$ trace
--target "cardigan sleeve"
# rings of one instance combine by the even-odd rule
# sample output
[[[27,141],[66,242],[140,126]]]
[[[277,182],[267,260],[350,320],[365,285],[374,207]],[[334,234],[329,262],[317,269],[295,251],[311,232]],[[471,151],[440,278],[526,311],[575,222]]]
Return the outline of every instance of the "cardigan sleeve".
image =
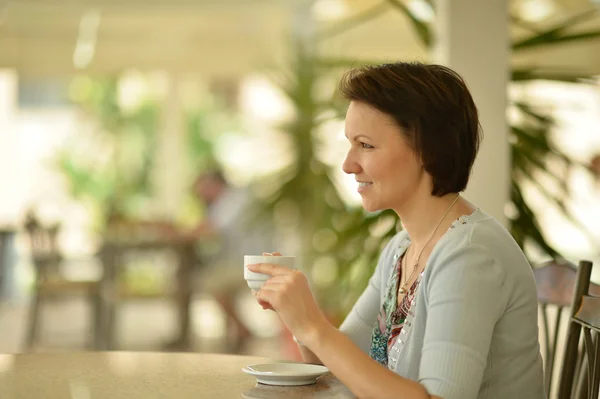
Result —
[[[426,327],[419,373],[419,382],[424,385],[430,394],[446,399],[464,399],[477,398],[488,359],[491,355],[490,348],[494,328],[507,306],[508,297],[504,287],[504,273],[500,266],[485,248],[471,244],[466,244],[445,250],[431,266],[431,274],[426,289],[425,299],[427,311]]]
[[[363,352],[370,353],[371,337],[381,305],[381,290],[386,288],[387,274],[386,272],[393,256],[393,249],[398,241],[400,233],[389,242],[380,255],[377,266],[369,281],[367,288],[365,289],[340,327],[340,331],[349,337]]]

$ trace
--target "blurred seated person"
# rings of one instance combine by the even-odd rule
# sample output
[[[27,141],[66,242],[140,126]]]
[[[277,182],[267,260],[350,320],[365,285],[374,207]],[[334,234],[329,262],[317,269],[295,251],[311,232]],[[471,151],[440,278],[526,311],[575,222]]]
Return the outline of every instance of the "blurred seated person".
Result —
[[[211,294],[219,304],[227,317],[227,331],[233,335],[233,347],[239,348],[252,335],[239,316],[235,305],[240,293],[249,293],[243,274],[243,255],[260,254],[267,248],[272,247],[272,229],[263,222],[250,224],[246,217],[250,204],[251,196],[247,189],[234,187],[228,184],[222,173],[216,169],[202,173],[192,185],[193,194],[206,206],[206,217],[195,227],[185,230],[168,223],[157,222],[146,224],[162,231],[170,241],[191,240],[204,242],[199,248],[202,267],[199,272],[199,288],[201,292]]]
[[[235,341],[234,346],[243,345],[247,339],[252,335],[240,318],[236,306],[236,301],[241,293],[250,293],[243,277],[243,256],[250,254],[260,254],[266,248],[272,247],[272,229],[268,228],[262,220],[258,227],[254,222],[250,227],[250,222],[247,218],[251,197],[247,189],[230,186],[219,170],[201,174],[193,186],[194,194],[207,205],[207,213],[205,221],[194,230],[199,236],[216,232],[219,238],[217,250],[201,252],[202,260],[206,267],[200,271],[200,287],[202,291],[211,294],[221,306],[226,315],[228,323],[227,331],[233,333]]]

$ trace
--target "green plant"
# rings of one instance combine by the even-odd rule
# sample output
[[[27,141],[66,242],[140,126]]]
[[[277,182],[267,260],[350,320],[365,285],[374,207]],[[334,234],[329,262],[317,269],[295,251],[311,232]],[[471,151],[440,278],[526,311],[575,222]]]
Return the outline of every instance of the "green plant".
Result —
[[[152,181],[158,140],[159,121],[163,104],[159,98],[146,95],[137,106],[126,106],[119,101],[119,77],[96,78],[80,77],[73,81],[72,95],[74,101],[93,122],[94,127],[73,136],[56,158],[56,166],[67,182],[73,197],[83,202],[94,216],[96,228],[103,230],[112,219],[134,219],[144,216],[140,213],[154,200],[155,188]],[[186,177],[192,179],[196,173],[215,164],[214,143],[218,131],[225,129],[222,122],[226,119],[231,126],[236,120],[216,102],[183,111],[185,135],[185,158],[180,161],[185,163]]]
[[[88,131],[84,131],[71,139],[57,157],[57,167],[67,181],[74,197],[83,201],[94,214],[99,228],[104,226],[109,215],[128,215],[144,197],[150,196],[151,190],[150,172],[152,168],[158,113],[158,104],[154,101],[148,100],[142,103],[135,111],[126,112],[118,102],[118,78],[94,79],[84,77],[76,79],[73,84],[74,100],[86,114],[95,119],[96,126]]]
[[[330,167],[319,160],[315,150],[315,130],[329,118],[343,118],[346,105],[333,98],[325,99],[315,95],[315,88],[321,80],[336,79],[342,68],[385,62],[387,60],[362,60],[327,57],[315,51],[320,41],[349,30],[392,9],[400,10],[414,27],[423,44],[429,48],[435,39],[429,26],[412,14],[404,2],[397,0],[386,0],[361,14],[320,30],[296,47],[294,67],[282,74],[287,78],[276,80],[292,104],[295,112],[295,119],[281,129],[293,140],[296,153],[290,166],[274,176],[270,184],[276,187],[272,195],[266,198],[262,209],[272,211],[282,207],[297,215],[296,220],[300,237],[304,268],[312,275],[327,271],[326,285],[317,285],[316,294],[324,308],[338,319],[343,316],[365,287],[374,267],[381,248],[398,229],[398,217],[390,211],[367,215],[360,209],[349,209],[344,204],[332,181]],[[566,202],[570,194],[567,178],[572,167],[586,167],[567,156],[552,142],[551,135],[554,124],[552,117],[533,104],[513,100],[510,106],[518,117],[508,120],[511,127],[512,179],[511,200],[515,210],[511,216],[511,233],[523,248],[526,243],[532,244],[553,257],[561,255],[547,241],[534,210],[523,195],[524,187],[528,185],[536,187],[572,221]],[[587,10],[550,28],[527,26],[527,36],[514,41],[512,48],[515,53],[543,46],[550,46],[600,37],[600,30],[580,31],[577,24],[595,17],[595,11]],[[521,84],[539,79],[584,84],[591,76],[553,68],[519,66],[512,69],[512,84]],[[550,181],[555,189],[551,191],[539,183],[540,175]],[[513,16],[512,21],[522,27],[525,23]],[[557,164],[563,173],[551,173],[557,170]]]

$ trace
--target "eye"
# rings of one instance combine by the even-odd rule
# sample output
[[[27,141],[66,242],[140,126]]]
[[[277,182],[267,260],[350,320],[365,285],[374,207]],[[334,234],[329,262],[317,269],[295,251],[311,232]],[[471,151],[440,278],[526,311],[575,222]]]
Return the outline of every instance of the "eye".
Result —
[[[359,143],[362,148],[367,149],[371,149],[375,148],[371,145],[363,142],[361,142]]]

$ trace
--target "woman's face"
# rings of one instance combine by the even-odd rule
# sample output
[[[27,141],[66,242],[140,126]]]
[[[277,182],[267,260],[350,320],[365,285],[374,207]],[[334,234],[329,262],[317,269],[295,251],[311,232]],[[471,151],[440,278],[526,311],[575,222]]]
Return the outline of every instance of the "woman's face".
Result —
[[[363,207],[370,212],[388,209],[392,209],[397,212],[409,198],[423,188],[424,180],[429,176],[424,172],[419,158],[406,141],[404,134],[391,117],[364,103],[352,101],[348,109],[345,124],[345,134],[352,145],[342,166],[345,173],[354,174],[358,184],[358,191],[362,198]]]

